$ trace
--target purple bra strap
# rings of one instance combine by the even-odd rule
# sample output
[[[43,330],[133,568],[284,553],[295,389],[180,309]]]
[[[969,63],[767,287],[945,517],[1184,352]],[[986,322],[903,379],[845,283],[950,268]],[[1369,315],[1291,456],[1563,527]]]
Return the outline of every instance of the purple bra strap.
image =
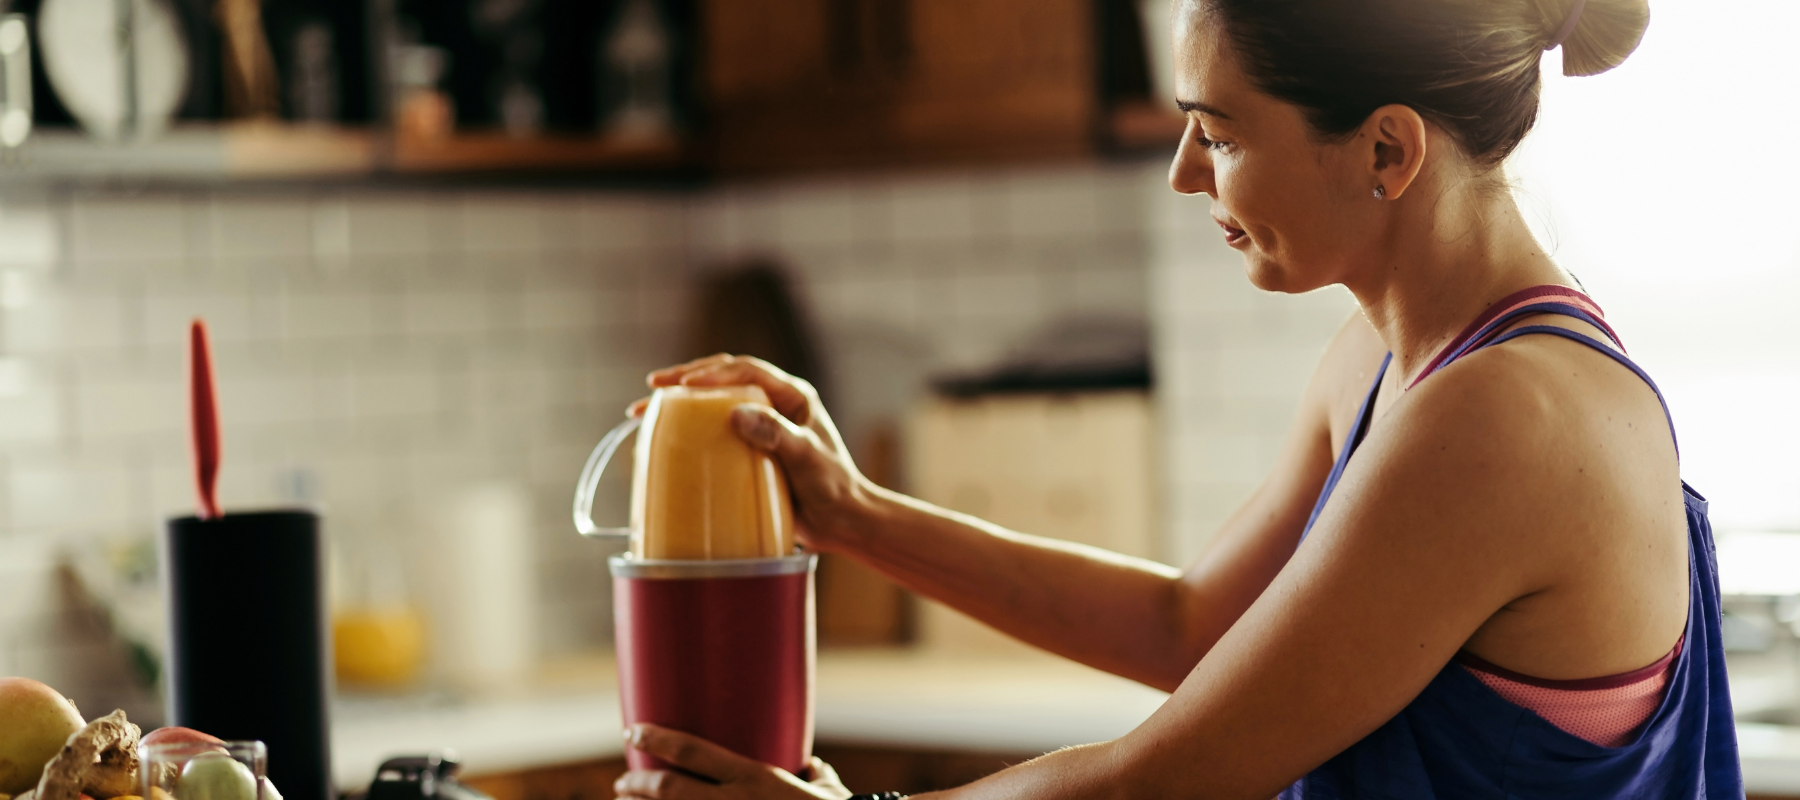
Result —
[[[1488,339],[1519,318],[1546,314],[1558,314],[1579,319],[1606,333],[1608,337],[1620,350],[1624,349],[1623,345],[1604,322],[1574,305],[1552,301],[1548,301],[1520,307],[1488,323],[1457,346],[1433,368],[1414,379],[1411,385],[1415,386],[1436,371],[1448,366],[1465,355],[1493,344],[1495,340]]]

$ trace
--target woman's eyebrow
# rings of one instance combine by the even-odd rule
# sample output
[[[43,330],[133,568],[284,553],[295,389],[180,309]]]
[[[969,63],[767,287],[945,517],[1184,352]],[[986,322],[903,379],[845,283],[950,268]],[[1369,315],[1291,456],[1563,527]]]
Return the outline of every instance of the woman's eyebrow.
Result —
[[[1213,106],[1197,101],[1190,101],[1177,99],[1176,104],[1179,110],[1185,113],[1198,112],[1230,121],[1231,116]]]

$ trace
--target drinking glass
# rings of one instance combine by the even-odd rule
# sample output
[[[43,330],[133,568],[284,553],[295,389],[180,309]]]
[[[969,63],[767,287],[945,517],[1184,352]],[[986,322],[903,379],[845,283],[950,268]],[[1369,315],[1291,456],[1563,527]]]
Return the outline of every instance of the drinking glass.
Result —
[[[281,800],[266,780],[267,747],[260,741],[227,741],[222,744],[196,741],[142,743],[139,748],[142,797],[146,800]]]

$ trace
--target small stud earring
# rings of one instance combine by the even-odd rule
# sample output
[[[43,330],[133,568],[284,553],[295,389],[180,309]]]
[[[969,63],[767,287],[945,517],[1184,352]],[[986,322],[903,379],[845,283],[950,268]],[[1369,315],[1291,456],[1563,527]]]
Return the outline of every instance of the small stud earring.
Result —
[[[1386,200],[1386,195],[1385,188],[1378,185],[1373,191],[1373,197],[1378,200]]]

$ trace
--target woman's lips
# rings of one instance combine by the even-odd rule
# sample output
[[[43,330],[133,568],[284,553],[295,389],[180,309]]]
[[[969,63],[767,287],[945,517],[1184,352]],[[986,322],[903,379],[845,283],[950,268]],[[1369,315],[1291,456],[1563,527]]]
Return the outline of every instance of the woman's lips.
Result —
[[[1235,248],[1248,241],[1247,233],[1244,230],[1215,219],[1215,222],[1225,231],[1226,241],[1228,245]]]

